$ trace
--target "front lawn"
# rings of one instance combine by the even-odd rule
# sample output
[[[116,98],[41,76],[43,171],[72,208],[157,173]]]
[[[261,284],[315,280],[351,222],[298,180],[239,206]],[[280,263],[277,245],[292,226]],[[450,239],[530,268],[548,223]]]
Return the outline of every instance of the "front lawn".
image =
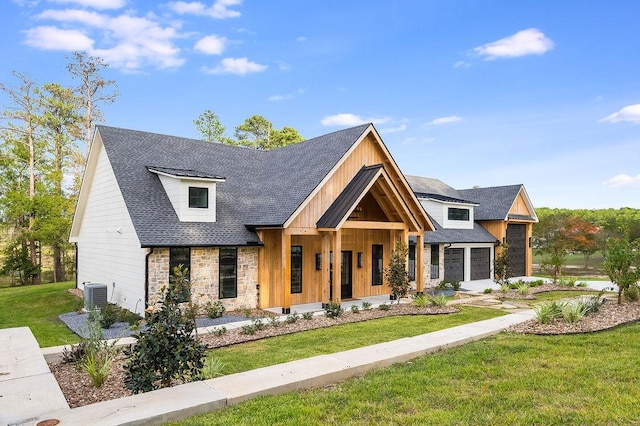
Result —
[[[328,354],[413,336],[505,315],[505,312],[493,309],[461,306],[458,314],[437,315],[395,316],[357,323],[346,324],[260,340],[212,350],[208,356],[217,358],[225,364],[223,374],[230,374],[324,354]]]
[[[183,425],[256,425],[299,424],[311,425],[344,424],[358,425],[381,424],[421,425],[470,424],[490,425],[501,424],[537,424],[552,425],[581,424],[639,424],[640,418],[637,402],[640,398],[640,369],[636,368],[640,344],[640,324],[633,324],[598,333],[560,336],[542,336],[503,334],[375,372],[328,387],[290,393],[279,396],[258,398],[227,409],[194,417],[176,424]]]
[[[46,284],[16,287],[0,288],[0,328],[8,328],[25,326],[29,327],[41,347],[54,346],[79,342],[79,337],[57,318],[59,314],[75,311],[78,307],[78,298],[66,291],[74,287],[74,282],[62,282],[64,283]]]

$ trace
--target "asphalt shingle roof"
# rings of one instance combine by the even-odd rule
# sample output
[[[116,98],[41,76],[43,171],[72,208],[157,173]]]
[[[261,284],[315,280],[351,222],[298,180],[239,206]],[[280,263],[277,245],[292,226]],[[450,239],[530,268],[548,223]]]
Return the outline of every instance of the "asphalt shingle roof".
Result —
[[[255,226],[281,226],[291,215],[359,138],[370,125],[366,124],[332,133],[272,151],[263,151],[153,133],[103,126],[97,127],[142,247],[161,246],[206,246],[260,244],[257,235],[248,228]],[[149,171],[147,167],[187,171],[197,171],[205,177],[222,176],[227,180],[217,184],[216,211],[216,223],[180,222],[156,174]]]
[[[434,232],[426,232],[424,239],[425,243],[432,244],[459,243],[496,243],[497,239],[486,230],[486,229],[476,222],[473,225],[473,229],[456,229],[444,228],[439,224],[430,216],[429,216],[435,227]]]
[[[474,220],[506,220],[510,210],[516,198],[522,187],[521,183],[520,185],[499,186],[495,187],[479,188],[466,189],[458,191],[462,197],[474,201],[480,205],[474,209]]]
[[[441,181],[437,179],[432,178],[408,175],[404,175],[415,194],[421,198],[430,198],[441,201],[459,203],[473,203],[461,197],[462,196],[457,190]]]

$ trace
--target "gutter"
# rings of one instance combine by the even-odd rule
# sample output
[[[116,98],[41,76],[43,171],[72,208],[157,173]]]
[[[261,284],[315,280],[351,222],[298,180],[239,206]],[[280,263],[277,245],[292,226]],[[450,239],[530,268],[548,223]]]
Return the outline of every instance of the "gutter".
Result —
[[[154,251],[154,247],[150,247],[150,251],[145,255],[145,284],[144,309],[145,311],[148,307],[149,297],[149,259],[150,255],[152,255]]]

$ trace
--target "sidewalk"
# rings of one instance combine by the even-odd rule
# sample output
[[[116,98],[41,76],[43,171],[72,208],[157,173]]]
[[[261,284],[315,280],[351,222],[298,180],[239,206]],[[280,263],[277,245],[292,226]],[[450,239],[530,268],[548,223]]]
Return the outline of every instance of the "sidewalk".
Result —
[[[318,356],[197,382],[72,409],[67,407],[60,389],[40,388],[45,393],[36,399],[21,392],[16,395],[12,387],[0,388],[0,424],[33,425],[45,419],[58,419],[61,425],[155,425],[186,418],[198,414],[226,407],[262,395],[274,395],[315,386],[321,386],[350,378],[372,370],[407,361],[424,355],[484,338],[496,334],[510,326],[533,318],[533,311],[528,310],[491,319],[407,338],[327,355]],[[40,353],[38,363],[39,374],[53,377],[44,363],[45,372],[41,370],[44,357]],[[36,410],[45,401],[61,401],[65,403]],[[0,371],[5,368],[4,344],[0,348]]]

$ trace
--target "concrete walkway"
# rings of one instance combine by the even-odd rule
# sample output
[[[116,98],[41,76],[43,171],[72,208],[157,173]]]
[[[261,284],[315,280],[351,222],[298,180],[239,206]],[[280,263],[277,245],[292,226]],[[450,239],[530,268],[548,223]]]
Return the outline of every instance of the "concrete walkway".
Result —
[[[295,390],[324,385],[347,379],[375,369],[410,360],[424,355],[484,338],[498,333],[511,325],[520,323],[533,317],[533,311],[527,310],[500,317],[407,338],[327,355],[318,356],[197,382],[72,409],[67,406],[56,382],[54,388],[51,383],[46,386],[35,382],[32,387],[26,381],[19,387],[10,386],[0,387],[0,424],[34,425],[43,420],[56,419],[63,425],[156,425],[223,408],[262,395],[276,395]],[[3,344],[0,348],[0,371],[22,371],[24,379],[33,375],[52,378],[42,354],[33,358],[33,367],[18,367],[19,360],[15,356],[26,353],[16,344],[5,354],[5,347],[10,345]],[[31,340],[35,345],[35,338],[23,335],[28,329],[9,329],[21,331],[10,340]],[[0,341],[4,343],[3,332],[8,330],[0,330]]]

